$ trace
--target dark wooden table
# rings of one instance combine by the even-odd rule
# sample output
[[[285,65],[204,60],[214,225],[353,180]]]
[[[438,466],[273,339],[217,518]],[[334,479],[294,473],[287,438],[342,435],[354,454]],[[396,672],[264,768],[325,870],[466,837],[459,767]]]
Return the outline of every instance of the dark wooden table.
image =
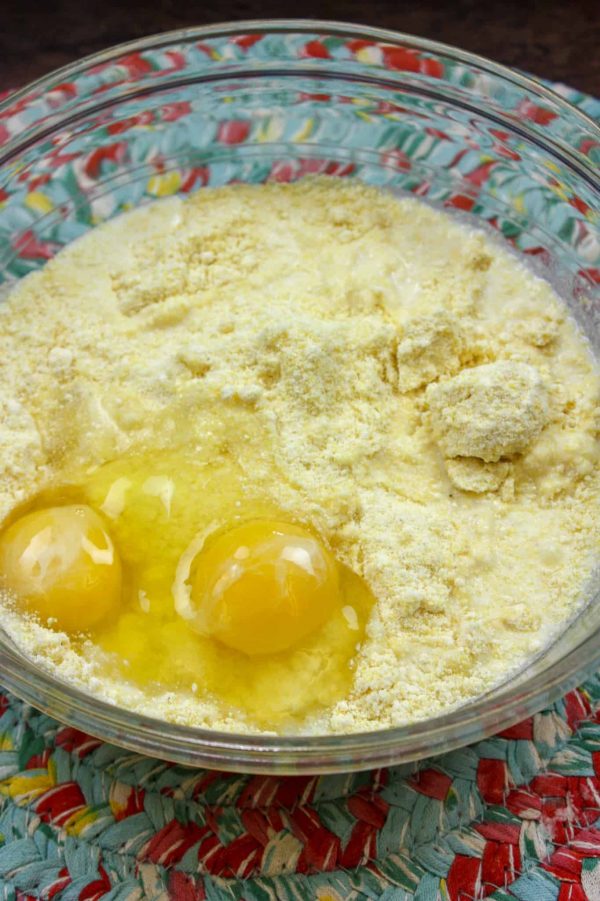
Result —
[[[545,78],[566,82],[584,91],[600,96],[600,7],[597,0],[461,0],[409,0],[305,0],[296,6],[276,0],[159,0],[58,0],[42,3],[35,0],[0,0],[0,89],[25,83],[84,55],[93,53],[110,45],[160,31],[237,19],[283,17],[293,14],[312,18],[335,19],[381,26],[440,40],[478,53]]]

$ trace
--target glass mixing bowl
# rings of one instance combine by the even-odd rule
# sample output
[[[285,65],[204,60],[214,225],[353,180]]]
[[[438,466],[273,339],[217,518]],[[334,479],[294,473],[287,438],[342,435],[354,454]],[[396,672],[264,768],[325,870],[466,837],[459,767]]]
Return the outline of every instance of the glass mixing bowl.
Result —
[[[327,173],[414,194],[480,219],[554,282],[598,351],[600,308],[600,193],[597,164],[600,160],[600,130],[590,119],[538,83],[482,58],[414,37],[337,23],[284,21],[237,23],[160,35],[109,50],[56,72],[10,96],[0,107],[0,279],[6,288],[91,227],[135,206],[165,196],[233,182],[291,181],[309,173]],[[600,664],[600,582],[597,578],[586,594],[587,603],[547,649],[494,691],[442,716],[384,731],[328,737],[253,737],[187,728],[140,716],[99,701],[34,666],[0,632],[0,680],[9,690],[64,722],[128,748],[191,765],[250,772],[305,773],[368,768],[435,754],[484,737],[542,708]]]

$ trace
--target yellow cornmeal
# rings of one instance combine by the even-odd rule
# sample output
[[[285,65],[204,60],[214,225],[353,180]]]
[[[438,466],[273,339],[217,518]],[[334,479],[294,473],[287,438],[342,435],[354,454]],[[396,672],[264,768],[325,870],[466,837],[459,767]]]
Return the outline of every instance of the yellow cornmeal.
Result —
[[[0,312],[0,518],[8,520],[32,499],[87,503],[104,516],[125,565],[127,601],[117,615],[86,636],[67,635],[19,612],[7,596],[2,625],[39,665],[111,702],[176,722],[240,731],[342,732],[384,727],[439,713],[485,691],[542,646],[581,600],[596,557],[600,534],[598,450],[600,375],[585,341],[550,287],[484,234],[412,199],[401,200],[357,184],[321,179],[292,184],[203,190],[188,200],[161,201],[96,229],[18,285]],[[261,515],[307,525],[324,541],[342,567],[342,603],[322,627],[290,651],[253,659],[197,634],[178,612],[172,585],[178,561],[193,536]]]

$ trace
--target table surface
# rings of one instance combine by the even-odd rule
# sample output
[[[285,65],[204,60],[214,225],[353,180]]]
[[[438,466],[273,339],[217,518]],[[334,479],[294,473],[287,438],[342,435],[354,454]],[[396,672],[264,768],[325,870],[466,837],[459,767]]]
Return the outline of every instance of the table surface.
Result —
[[[409,4],[396,0],[371,0],[368,4],[355,0],[306,0],[296,11],[307,17],[357,22],[394,29],[434,39],[479,53],[511,66],[527,70],[540,77],[563,82],[591,94],[600,95],[600,54],[596,51],[600,34],[600,17],[596,0],[455,0],[413,0]],[[131,0],[126,4],[119,0],[59,0],[51,4],[37,0],[6,0],[2,5],[2,27],[0,31],[0,89],[19,85],[39,77],[78,58],[117,43],[165,30],[237,19],[286,17],[296,10],[278,0],[189,0],[184,4],[166,0]]]

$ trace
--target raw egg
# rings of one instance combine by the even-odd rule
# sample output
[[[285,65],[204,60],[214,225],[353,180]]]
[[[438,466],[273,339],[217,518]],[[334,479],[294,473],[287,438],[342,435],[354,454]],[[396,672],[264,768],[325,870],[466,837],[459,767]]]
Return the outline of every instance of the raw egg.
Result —
[[[92,655],[99,678],[117,679],[153,695],[167,691],[182,694],[195,704],[219,706],[225,717],[233,708],[264,729],[286,729],[347,695],[353,678],[353,665],[374,600],[365,583],[335,556],[312,523],[301,524],[269,498],[272,474],[266,471],[262,484],[253,471],[251,485],[239,464],[213,446],[196,445],[191,447],[144,451],[119,457],[35,498],[28,512],[12,522],[0,536],[0,588],[9,591],[18,605],[68,633],[77,652]]]
[[[121,596],[121,563],[117,551],[100,515],[87,505],[76,504],[40,509],[22,516],[6,529],[0,538],[0,564],[1,584],[13,595],[18,603],[45,621],[54,621],[59,627],[71,632],[86,631],[117,610]]]
[[[253,520],[224,531],[209,539],[192,564],[190,575],[192,604],[197,610],[193,623],[201,634],[215,638],[227,646],[252,656],[277,653],[293,646],[322,626],[340,604],[337,564],[323,542],[303,526],[281,521]]]

